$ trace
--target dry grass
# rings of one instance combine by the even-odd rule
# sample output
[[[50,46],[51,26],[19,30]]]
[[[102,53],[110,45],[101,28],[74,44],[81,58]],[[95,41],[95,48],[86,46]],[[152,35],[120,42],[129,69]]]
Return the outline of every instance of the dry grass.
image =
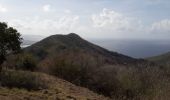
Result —
[[[3,87],[0,88],[0,100],[109,100],[109,98],[107,98],[101,95],[99,95],[85,88],[80,87],[73,85],[73,84],[61,79],[52,76],[46,75],[48,74],[38,73],[36,72],[44,81],[50,87],[47,89],[42,89],[35,91],[30,91],[23,89],[13,88],[11,89]],[[30,73],[32,73],[31,71]],[[35,72],[34,73],[35,75]]]

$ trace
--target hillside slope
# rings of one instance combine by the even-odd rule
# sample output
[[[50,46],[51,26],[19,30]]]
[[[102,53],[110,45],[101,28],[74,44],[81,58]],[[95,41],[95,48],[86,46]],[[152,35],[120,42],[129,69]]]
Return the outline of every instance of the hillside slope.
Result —
[[[49,87],[50,88],[45,89],[41,89],[36,91],[30,91],[23,89],[13,88],[11,89],[3,87],[0,87],[0,100],[109,100],[109,98],[107,98],[101,95],[99,95],[89,90],[88,89],[73,85],[73,84],[69,82],[56,77],[41,73],[35,72],[26,72],[28,73],[32,73],[37,74],[42,78],[44,82],[48,83]],[[17,74],[17,71],[16,72]]]
[[[170,66],[170,52],[160,55],[152,57],[146,58],[148,60],[156,63],[162,65],[166,65]]]
[[[166,81],[169,76],[161,68],[156,65],[145,60],[132,58],[118,53],[109,51],[103,48],[93,44],[83,39],[79,36],[73,33],[66,35],[54,35],[46,38],[37,43],[36,43],[31,46],[24,49],[24,52],[33,55],[37,60],[37,66],[36,70],[57,76],[79,86],[82,86],[87,88],[100,94],[108,96],[114,99],[127,100],[139,100],[144,97],[150,98],[149,100],[154,100],[149,97],[156,97],[158,93],[155,89],[155,87],[162,86],[162,82],[167,83]],[[163,87],[162,91],[167,91],[169,85]],[[148,97],[148,92],[152,92],[150,93]]]
[[[74,52],[78,53],[82,53],[87,54],[92,56],[96,59],[101,58],[103,62],[103,63],[116,64],[120,64],[133,63],[137,61],[137,60],[127,56],[114,52],[109,51],[105,49],[91,43],[81,38],[81,37],[74,33],[71,33],[67,35],[54,35],[46,38],[39,42],[34,44],[31,46],[27,48],[25,48],[25,51],[32,53],[37,56],[40,60],[44,59],[47,57],[48,57],[61,54],[61,53],[70,52],[74,53]]]

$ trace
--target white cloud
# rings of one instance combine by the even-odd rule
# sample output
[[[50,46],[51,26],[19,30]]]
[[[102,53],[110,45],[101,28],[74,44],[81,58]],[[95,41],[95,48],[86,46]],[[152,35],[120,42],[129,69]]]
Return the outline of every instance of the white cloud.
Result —
[[[97,14],[92,15],[93,27],[107,30],[110,30],[114,32],[120,32],[135,31],[141,28],[142,26],[140,21],[135,19],[136,18],[131,18],[123,15],[123,14],[116,12],[115,11],[104,8],[102,12],[101,13],[96,15]]]
[[[51,11],[51,5],[48,4],[43,6],[43,10],[44,12],[48,12]]]
[[[155,33],[170,33],[170,20],[169,19],[165,19],[157,22],[154,22],[151,26],[151,31]]]
[[[39,17],[32,18],[16,19],[10,20],[8,21],[9,25],[14,27],[18,29],[22,34],[28,34],[41,35],[46,36],[54,34],[66,34],[72,32],[77,28],[77,24],[79,23],[79,16],[69,15],[71,16],[61,16],[57,18],[56,19],[58,20],[52,19],[42,19]]]
[[[67,8],[64,12],[68,14],[72,13],[70,12],[72,11],[68,9]]]
[[[170,32],[170,20],[164,20],[156,22],[147,26],[144,24],[138,19],[126,16],[122,13],[111,10],[104,8],[102,11],[97,14],[94,14],[89,16],[83,17],[75,15],[72,14],[70,10],[66,11],[65,9],[65,15],[56,16],[48,19],[41,16],[33,18],[34,17],[25,18],[21,18],[8,20],[4,20],[7,22],[12,26],[16,28],[23,34],[27,34],[42,35],[46,36],[54,34],[67,34],[71,32],[74,32],[79,34],[84,37],[93,38],[148,38],[156,36],[157,35],[150,34],[157,32],[157,33]]]
[[[8,11],[7,8],[3,7],[5,6],[0,5],[0,12],[7,12]]]

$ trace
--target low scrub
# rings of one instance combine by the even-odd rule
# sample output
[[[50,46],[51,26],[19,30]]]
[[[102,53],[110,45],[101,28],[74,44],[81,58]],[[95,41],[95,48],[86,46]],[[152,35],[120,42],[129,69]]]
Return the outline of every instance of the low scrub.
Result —
[[[8,56],[7,60],[4,64],[4,68],[5,67],[10,69],[23,70],[35,71],[37,67],[37,63],[35,62],[37,62],[36,58],[32,55],[28,53],[19,53],[21,54],[12,55]]]
[[[24,88],[30,90],[36,90],[44,88],[47,88],[47,85],[46,85],[38,74],[26,71],[3,71],[1,74],[1,85],[7,87],[11,88],[15,87],[20,88]]]

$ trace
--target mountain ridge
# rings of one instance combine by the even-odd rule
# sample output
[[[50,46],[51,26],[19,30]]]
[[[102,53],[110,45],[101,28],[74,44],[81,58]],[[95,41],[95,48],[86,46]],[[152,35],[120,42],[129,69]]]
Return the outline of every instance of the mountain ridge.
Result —
[[[116,52],[110,51],[106,49],[91,43],[81,38],[81,37],[74,33],[69,33],[71,34],[65,35],[59,34],[50,36],[36,43],[29,47],[25,48],[25,51],[27,51],[31,50],[31,47],[35,47],[35,49],[42,48],[50,48],[50,46],[57,46],[58,44],[58,48],[61,49],[77,49],[75,48],[80,49],[78,48],[83,49],[85,50],[83,51],[89,51],[91,53],[96,53],[106,57],[107,59],[107,57],[112,59],[113,61],[114,59],[117,60],[113,62],[109,61],[107,62],[114,63],[118,63],[116,62],[120,63],[118,62],[122,63],[120,64],[133,63],[140,61],[136,59],[128,56],[126,56],[122,54],[120,54]],[[33,51],[33,52],[37,51],[32,49]]]
[[[163,53],[163,54],[151,57],[147,58],[146,59],[150,61],[158,64],[164,66],[170,66],[170,61],[169,63],[170,57],[170,52],[166,52],[168,53]]]

